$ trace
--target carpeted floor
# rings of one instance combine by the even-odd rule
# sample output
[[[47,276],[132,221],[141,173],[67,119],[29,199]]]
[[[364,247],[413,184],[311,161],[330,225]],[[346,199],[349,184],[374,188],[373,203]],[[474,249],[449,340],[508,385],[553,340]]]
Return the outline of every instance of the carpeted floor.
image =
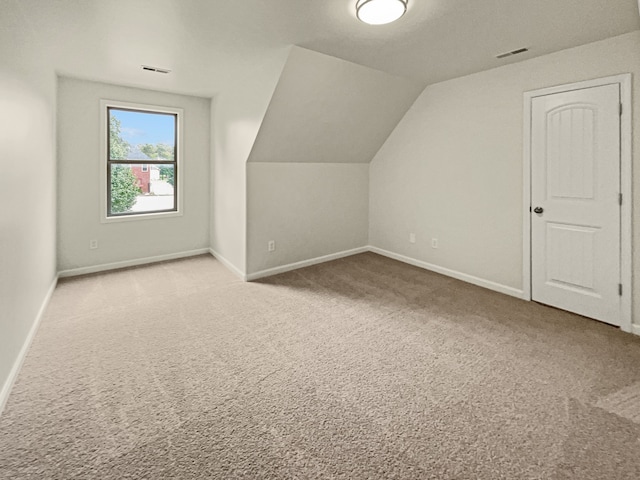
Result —
[[[0,479],[186,479],[199,478],[293,479],[322,478],[361,479],[640,479],[640,339],[603,324],[533,303],[525,302],[371,254],[363,254],[250,283],[240,282],[210,255],[68,280],[59,283],[0,422]]]

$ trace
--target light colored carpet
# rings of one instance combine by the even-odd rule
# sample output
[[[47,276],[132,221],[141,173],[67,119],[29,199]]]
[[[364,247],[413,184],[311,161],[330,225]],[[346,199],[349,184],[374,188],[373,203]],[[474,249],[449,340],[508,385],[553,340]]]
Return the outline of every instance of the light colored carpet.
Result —
[[[242,283],[209,256],[60,281],[0,422],[0,479],[77,479],[305,478],[484,479],[640,479],[640,339],[603,324],[537,304],[521,301],[371,254],[364,254],[250,283]]]

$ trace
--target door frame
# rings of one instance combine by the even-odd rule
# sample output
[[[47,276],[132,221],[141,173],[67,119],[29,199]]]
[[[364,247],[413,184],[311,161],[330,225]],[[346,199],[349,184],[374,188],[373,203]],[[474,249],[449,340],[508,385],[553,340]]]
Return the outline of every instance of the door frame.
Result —
[[[632,163],[632,77],[630,73],[629,73],[524,92],[523,195],[522,213],[523,217],[523,299],[532,301],[531,254],[531,152],[532,102],[534,98],[559,93],[613,84],[619,85],[622,113],[620,118],[621,140],[620,190],[623,195],[623,201],[621,207],[621,266],[620,264],[622,290],[620,316],[620,328],[626,332],[632,332],[632,296],[633,292],[632,275]]]

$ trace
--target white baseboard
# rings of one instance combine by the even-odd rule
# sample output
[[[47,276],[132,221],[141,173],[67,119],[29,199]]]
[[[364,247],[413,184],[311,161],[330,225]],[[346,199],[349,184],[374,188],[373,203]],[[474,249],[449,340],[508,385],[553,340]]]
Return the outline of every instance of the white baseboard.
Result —
[[[243,272],[227,259],[212,248],[209,248],[209,253],[219,261],[227,268],[244,281],[247,281],[247,275]]]
[[[62,278],[100,272],[105,271],[152,263],[183,258],[210,253],[209,247],[200,249],[188,251],[143,258],[98,265],[60,271],[58,274],[59,278]]]
[[[361,247],[352,249],[307,260],[297,262],[248,274],[246,277],[247,281],[251,281],[290,271],[330,261],[369,251],[369,247]]]
[[[523,290],[514,288],[491,281],[453,270],[408,257],[400,254],[395,253],[373,246],[369,246],[368,250],[375,253],[415,266],[454,278],[485,288],[518,298],[524,298],[524,294]]]
[[[0,416],[5,407],[11,391],[20,371],[30,346],[37,331],[42,318],[57,285],[58,275],[53,280],[42,302],[39,310],[35,318],[19,353],[5,382],[0,391]]]
[[[244,277],[247,281],[251,281],[294,270],[369,251],[375,253],[412,265],[422,268],[470,283],[485,288],[515,297],[520,298],[524,298],[524,292],[521,290],[460,272],[435,265],[378,248],[373,246],[366,246],[298,262],[293,263],[260,271],[248,274]],[[240,275],[240,273],[235,267],[226,265]]]
[[[632,324],[631,327],[631,332],[629,332],[639,336],[640,336],[640,325],[636,324]]]

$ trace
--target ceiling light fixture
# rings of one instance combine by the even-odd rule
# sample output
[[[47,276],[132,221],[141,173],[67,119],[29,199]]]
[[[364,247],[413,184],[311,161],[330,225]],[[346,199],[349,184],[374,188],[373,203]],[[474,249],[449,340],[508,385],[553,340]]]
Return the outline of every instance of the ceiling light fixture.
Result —
[[[368,24],[375,25],[380,25],[390,23],[397,20],[404,15],[407,9],[408,0],[358,0],[356,4],[356,14],[358,19]]]

